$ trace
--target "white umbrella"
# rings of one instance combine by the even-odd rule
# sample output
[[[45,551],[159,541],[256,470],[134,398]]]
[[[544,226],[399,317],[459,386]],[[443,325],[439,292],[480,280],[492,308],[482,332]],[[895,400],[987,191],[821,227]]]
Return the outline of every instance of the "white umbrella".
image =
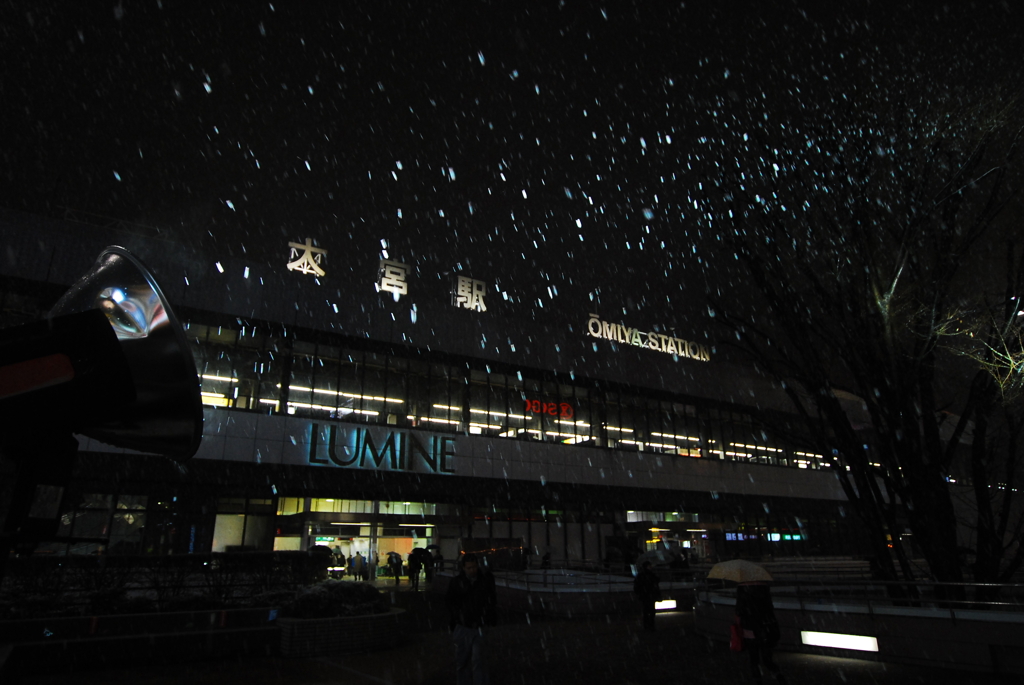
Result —
[[[772,576],[761,566],[745,560],[731,560],[715,564],[710,570],[707,577],[711,579],[719,579],[731,581],[738,583],[757,582],[768,582],[773,580]]]

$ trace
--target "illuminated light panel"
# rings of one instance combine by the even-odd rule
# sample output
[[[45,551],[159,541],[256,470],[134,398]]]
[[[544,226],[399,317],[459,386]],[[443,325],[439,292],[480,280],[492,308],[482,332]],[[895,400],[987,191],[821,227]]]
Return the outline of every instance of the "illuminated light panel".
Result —
[[[656,432],[651,432],[651,436],[680,440],[684,440],[694,442],[698,442],[701,440],[699,438],[690,436],[682,435],[671,434]]]
[[[489,411],[481,409],[470,408],[470,413],[487,414],[493,416],[512,418],[522,420],[531,420],[535,417],[495,411]]]
[[[633,433],[634,429],[612,426],[605,426],[605,430],[616,431],[620,432]]]
[[[584,436],[572,433],[550,432],[551,431],[544,433],[547,435],[553,437],[576,438],[580,438],[585,440],[589,440],[591,438],[588,436]]]
[[[677,606],[676,600],[672,599],[666,600],[655,601],[655,611],[675,610]]]
[[[266,399],[260,399],[259,401],[260,403],[277,405],[280,402],[276,400]]]
[[[225,397],[201,397],[201,403],[208,406],[221,407],[230,407],[230,400]]]
[[[555,422],[559,424],[571,426],[586,427],[590,428],[590,424],[583,422],[578,422],[566,420],[556,420]]]
[[[655,443],[649,442],[645,444],[649,447],[653,447],[669,449],[679,449],[682,447],[679,445],[673,444]],[[624,440],[620,442],[629,442]]]
[[[468,425],[471,427],[486,429],[499,429],[504,428],[499,425],[495,425],[478,423],[470,422]]]
[[[204,392],[200,392],[201,396],[205,397],[216,398],[224,398],[227,396],[220,393]]]
[[[806,645],[872,652],[879,652],[877,638],[869,636],[808,631],[801,631],[801,642]]]
[[[459,425],[460,422],[456,420],[445,419],[432,417],[418,417],[419,421],[424,421],[438,423],[443,423],[451,425]],[[414,420],[418,418],[414,415],[410,415],[406,418]]]
[[[201,378],[209,380],[222,381],[236,383],[240,381],[235,378],[206,374],[202,374]]]
[[[736,447],[746,449],[779,453],[783,452],[783,450],[777,448],[763,447],[755,445],[751,445],[738,443],[730,443],[730,447]]]
[[[618,440],[619,444],[626,444],[637,445],[642,449],[644,444],[643,442],[631,440]]]
[[[753,455],[748,453],[736,452],[732,451],[712,450],[711,454],[719,455],[720,457],[731,456],[751,458]]]
[[[307,403],[291,402],[289,401],[286,406],[291,407],[345,413],[353,413],[372,416],[378,416],[379,412],[371,410],[350,409],[348,408],[313,404]]]
[[[290,385],[288,389],[303,392],[310,392],[354,399],[358,399],[396,403],[404,403],[404,400],[379,396],[370,396],[353,393],[306,387]],[[277,384],[276,387],[280,388],[281,384]]]
[[[441,404],[433,404],[432,407],[444,410],[453,411],[462,411],[461,407],[445,405]]]
[[[808,457],[816,459],[823,459],[823,455],[814,453],[800,452],[798,451],[793,453],[797,456]]]

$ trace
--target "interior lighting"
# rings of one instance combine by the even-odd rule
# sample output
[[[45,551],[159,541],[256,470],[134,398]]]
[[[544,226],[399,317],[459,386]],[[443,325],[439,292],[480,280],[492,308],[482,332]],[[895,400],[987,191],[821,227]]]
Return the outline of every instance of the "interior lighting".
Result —
[[[311,392],[349,398],[394,403],[404,403],[404,400],[379,396],[372,396],[353,393],[314,388],[300,386],[290,385],[290,390],[305,392]],[[275,386],[281,388],[280,383]]]
[[[419,417],[419,421],[424,421],[438,423],[442,423],[452,425],[458,425],[460,422],[457,420],[453,420],[431,417]],[[411,419],[415,419],[415,416],[408,416],[407,418]]]
[[[205,397],[222,398],[226,397],[225,395],[220,393],[206,392],[205,391],[200,393],[201,397]]]
[[[470,413],[484,414],[488,414],[492,416],[504,417],[522,420],[531,420],[535,417],[495,411],[489,411],[481,409],[470,408]],[[435,407],[440,405],[434,405]]]
[[[685,440],[693,442],[698,442],[701,440],[699,438],[690,436],[682,435],[671,434],[656,432],[651,432],[651,436],[660,437],[673,439],[680,440]]]
[[[631,433],[635,431],[630,428],[626,428],[614,426],[605,426],[605,430],[623,432]]]
[[[576,438],[586,440],[590,440],[589,436],[584,436],[572,433],[550,432],[551,431],[544,433],[551,437]]]
[[[556,420],[556,423],[569,426],[589,428],[590,424],[583,422],[578,422],[566,420]]]
[[[237,383],[240,381],[235,378],[213,375],[207,374],[203,374],[201,377],[208,380],[223,381],[228,382]]]
[[[782,449],[766,447],[737,443],[730,443],[730,446],[739,448],[780,453],[784,451]]]
[[[674,449],[680,449],[679,445],[672,444],[656,443],[649,442],[645,444],[649,447],[653,447],[660,448],[676,450]],[[624,440],[620,442],[628,442]]]
[[[468,425],[471,427],[486,429],[492,429],[496,430],[502,428],[502,426],[498,425],[485,424],[479,423],[470,422]]]
[[[347,526],[370,526],[373,525],[369,522],[331,522],[330,525]]]
[[[327,406],[307,403],[289,402],[286,405],[290,408],[301,408],[344,413],[352,413],[373,416],[379,415],[379,411],[354,409],[343,407]],[[278,402],[274,401],[275,405]]]
[[[869,636],[808,631],[801,631],[801,642],[806,645],[872,652],[879,652],[877,638]]]
[[[432,407],[434,408],[451,411],[462,411],[462,407],[439,404],[433,404]]]
[[[677,606],[676,600],[672,599],[666,600],[655,601],[655,610],[660,611],[675,610]]]

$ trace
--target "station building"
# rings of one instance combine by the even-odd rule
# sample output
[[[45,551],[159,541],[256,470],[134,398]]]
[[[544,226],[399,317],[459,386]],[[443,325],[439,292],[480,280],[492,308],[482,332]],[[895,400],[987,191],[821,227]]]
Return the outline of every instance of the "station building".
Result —
[[[497,291],[486,275],[454,270],[444,278],[418,279],[415,259],[375,253],[340,268],[343,245],[299,236],[282,242],[278,262],[211,255],[135,226],[68,215],[63,221],[6,211],[0,214],[0,326],[40,319],[108,244],[124,245],[148,265],[187,331],[206,407],[203,441],[197,454],[185,463],[120,450],[82,436],[74,478],[64,495],[60,540],[39,550],[56,554],[160,554],[255,550],[300,550],[314,544],[380,554],[433,544],[448,559],[463,549],[526,549],[535,563],[546,554],[555,566],[613,563],[664,540],[688,549],[694,558],[858,555],[862,548],[857,523],[835,476],[805,443],[780,389],[701,332],[601,309],[586,297],[563,296],[561,309],[525,307]]]

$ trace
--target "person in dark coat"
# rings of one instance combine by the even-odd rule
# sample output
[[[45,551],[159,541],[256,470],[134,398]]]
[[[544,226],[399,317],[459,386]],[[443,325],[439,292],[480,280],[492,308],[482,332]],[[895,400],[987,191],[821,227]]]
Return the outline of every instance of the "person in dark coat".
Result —
[[[494,576],[480,568],[475,555],[466,553],[462,561],[462,572],[450,582],[446,596],[446,603],[451,619],[451,627],[456,648],[456,672],[458,685],[485,685],[489,682],[485,651],[485,628],[495,624],[497,600]]]
[[[651,562],[645,561],[642,566],[634,581],[634,591],[641,604],[643,628],[650,631],[655,631],[655,603],[661,599],[660,589],[659,585],[660,581],[657,575],[651,570]]]
[[[366,568],[365,558],[357,551],[354,557],[349,558],[351,575],[356,579],[359,580],[364,580],[364,575]]]
[[[426,550],[418,548],[412,550],[408,556],[408,573],[411,589],[416,590],[419,588],[419,577],[422,566],[422,556]]]
[[[786,680],[773,659],[773,651],[779,642],[780,634],[769,587],[762,583],[742,583],[737,588],[736,614],[744,631],[744,648],[750,655],[753,676],[756,683],[763,682],[762,666],[773,674],[777,682],[785,684]]]
[[[388,554],[388,566],[394,578],[396,587],[399,584],[402,567],[402,561],[401,557],[398,553],[392,552]]]

